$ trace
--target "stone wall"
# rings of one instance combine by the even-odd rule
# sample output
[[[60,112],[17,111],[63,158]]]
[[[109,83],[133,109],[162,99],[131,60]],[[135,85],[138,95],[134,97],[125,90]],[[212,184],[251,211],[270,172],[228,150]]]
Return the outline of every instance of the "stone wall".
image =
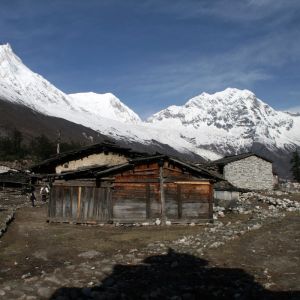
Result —
[[[227,164],[224,168],[223,174],[226,180],[227,180],[236,187],[241,188],[253,190],[268,190],[273,189],[274,181],[273,183],[272,163],[266,161],[262,159],[255,156],[251,156],[246,158]]]
[[[59,174],[63,172],[72,171],[74,171],[80,168],[98,165],[105,165],[112,166],[125,163],[129,160],[125,157],[125,156],[113,153],[107,153],[109,154],[102,153],[98,153],[100,154],[93,154],[77,160],[73,160],[63,164],[56,167],[56,173]]]
[[[226,208],[236,203],[236,202],[239,198],[239,194],[241,194],[237,191],[222,191],[214,190],[214,204],[217,206],[221,206]]]

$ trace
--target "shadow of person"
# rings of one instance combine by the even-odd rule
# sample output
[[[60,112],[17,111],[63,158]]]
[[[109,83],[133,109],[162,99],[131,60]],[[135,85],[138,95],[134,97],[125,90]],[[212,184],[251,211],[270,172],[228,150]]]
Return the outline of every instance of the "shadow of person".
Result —
[[[265,289],[253,279],[255,278],[241,269],[219,268],[209,266],[208,261],[199,258],[189,254],[176,253],[170,248],[167,254],[148,257],[140,265],[116,265],[111,275],[103,280],[98,286],[91,288],[78,288],[64,287],[59,289],[52,295],[51,300],[82,299],[168,299],[176,300],[214,299],[299,299],[300,293],[296,292],[272,292]]]

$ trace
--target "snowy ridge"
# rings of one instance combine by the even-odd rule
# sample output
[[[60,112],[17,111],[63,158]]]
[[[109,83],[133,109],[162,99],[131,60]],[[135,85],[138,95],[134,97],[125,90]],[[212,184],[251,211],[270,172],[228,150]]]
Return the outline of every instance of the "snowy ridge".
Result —
[[[24,65],[19,57],[14,54],[9,44],[0,46],[0,97],[7,100],[15,103],[22,104],[47,115],[56,116],[69,119],[70,112],[75,112],[79,113],[84,111],[96,117],[103,117],[129,123],[136,123],[140,122],[140,118],[117,98],[112,94],[100,94],[90,93],[74,94],[70,96],[62,92],[41,76],[33,72]]]
[[[205,158],[216,159],[225,154],[232,154],[251,150],[254,144],[261,144],[267,147],[270,151],[285,150],[291,150],[296,145],[300,146],[300,117],[276,111],[259,99],[251,91],[229,88],[224,91],[213,94],[204,93],[189,100],[182,106],[172,106],[157,113],[150,117],[147,122],[142,122],[137,114],[135,113],[112,94],[81,93],[67,95],[61,91],[41,76],[29,70],[13,52],[9,44],[0,46],[0,99],[24,105],[44,114],[62,118],[93,129],[105,135],[122,140],[150,145],[155,141],[169,146],[183,153],[193,152]]]
[[[92,92],[86,93],[68,94],[71,99],[72,106],[76,107],[79,110],[93,114],[96,112],[103,117],[110,119],[127,123],[135,124],[141,122],[141,120],[137,114],[135,113],[118,99],[116,96],[110,93],[101,94],[97,94]]]
[[[158,127],[174,127],[181,128],[182,133],[188,138],[196,137],[196,141],[202,139],[202,145],[208,145],[212,144],[219,145],[226,153],[226,144],[228,148],[233,147],[238,150],[243,149],[249,149],[254,142],[261,143],[271,148],[284,148],[288,145],[295,144],[300,145],[300,133],[299,128],[300,122],[300,118],[282,112],[276,111],[268,105],[259,99],[251,92],[247,90],[240,90],[232,88],[227,88],[226,90],[212,94],[204,93],[187,101],[185,105],[181,106],[172,106],[155,114],[148,119],[148,122]]]

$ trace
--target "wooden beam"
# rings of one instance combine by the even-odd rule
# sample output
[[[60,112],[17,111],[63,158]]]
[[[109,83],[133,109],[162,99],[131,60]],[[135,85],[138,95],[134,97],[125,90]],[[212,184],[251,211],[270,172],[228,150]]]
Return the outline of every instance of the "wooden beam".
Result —
[[[209,185],[210,183],[210,182],[206,180],[207,181],[178,181],[173,183],[179,184],[183,184],[196,185]]]

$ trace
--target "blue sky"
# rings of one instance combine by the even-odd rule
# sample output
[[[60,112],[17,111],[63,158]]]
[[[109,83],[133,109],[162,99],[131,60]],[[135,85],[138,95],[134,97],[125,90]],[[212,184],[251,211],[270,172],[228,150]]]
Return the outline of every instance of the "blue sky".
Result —
[[[144,118],[172,104],[182,105],[190,98],[204,91],[210,93],[222,90],[228,87],[246,88],[255,92],[258,97],[277,109],[300,108],[300,1],[294,0],[157,0],[0,0],[0,43],[10,43],[13,49],[28,67],[40,74],[66,93],[92,91],[101,93],[112,92]]]

